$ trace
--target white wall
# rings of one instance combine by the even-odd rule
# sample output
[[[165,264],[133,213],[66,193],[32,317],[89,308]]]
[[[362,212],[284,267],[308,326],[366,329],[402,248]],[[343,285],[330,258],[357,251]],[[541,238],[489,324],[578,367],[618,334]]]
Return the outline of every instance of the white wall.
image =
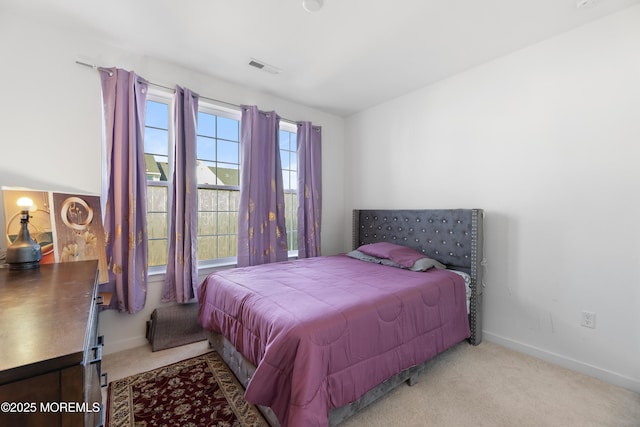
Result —
[[[640,311],[640,124],[640,5],[349,117],[346,124],[347,164],[346,216],[351,208],[485,208],[487,259],[484,322],[485,338],[640,391],[640,331],[636,316]],[[581,310],[596,312],[596,329],[589,329],[580,326]]]
[[[637,166],[640,148],[640,9],[638,6],[353,116],[345,124],[341,118],[231,84],[104,43],[85,33],[72,32],[5,11],[0,14],[0,77],[3,87],[0,109],[0,185],[99,193],[100,189],[100,89],[97,73],[74,63],[77,58],[101,65],[133,69],[150,81],[167,85],[180,84],[207,96],[238,104],[255,104],[293,120],[306,119],[323,126],[324,205],[323,214],[323,250],[326,255],[350,248],[350,212],[352,208],[381,207],[478,207],[486,209],[486,250],[487,260],[484,325],[486,338],[640,391],[640,335],[635,316],[640,309],[640,200],[640,178]],[[101,332],[107,336],[107,353],[144,343],[144,324],[153,308],[160,304],[160,282],[150,283],[147,308],[136,316],[109,311],[101,314]],[[579,325],[582,309],[597,313],[596,329],[585,329]]]
[[[344,122],[342,118],[252,90],[227,83],[177,66],[109,45],[83,32],[73,32],[63,27],[53,27],[49,22],[34,22],[29,18],[4,10],[0,15],[0,80],[3,86],[0,107],[0,185],[27,187],[46,190],[78,191],[99,194],[101,189],[101,112],[100,83],[98,73],[89,68],[74,63],[79,60],[103,66],[115,66],[134,70],[149,81],[171,87],[178,83],[204,96],[236,104],[256,104],[263,110],[276,110],[281,117],[292,120],[309,120],[323,128],[323,185],[326,190],[323,201],[323,253],[330,254],[341,251],[344,226],[343,168]],[[106,353],[144,344],[145,323],[153,309],[160,304],[162,276],[150,278],[146,309],[136,315],[122,314],[112,310],[100,314],[100,330],[106,337]],[[6,248],[4,233],[0,233],[0,249]]]

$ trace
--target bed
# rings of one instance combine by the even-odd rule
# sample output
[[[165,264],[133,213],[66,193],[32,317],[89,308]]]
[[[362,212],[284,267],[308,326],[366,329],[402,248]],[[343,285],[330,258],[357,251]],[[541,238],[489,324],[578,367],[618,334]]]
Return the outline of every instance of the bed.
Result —
[[[481,342],[483,212],[479,209],[443,209],[439,210],[354,210],[353,219],[353,251],[343,254],[219,271],[208,276],[198,288],[199,320],[211,343],[245,387],[247,400],[258,405],[272,426],[316,426],[336,425],[403,382],[414,383],[427,360],[466,339],[475,346]],[[412,271],[418,264],[411,251],[435,266],[424,272]],[[374,249],[394,249],[384,253],[362,253]]]

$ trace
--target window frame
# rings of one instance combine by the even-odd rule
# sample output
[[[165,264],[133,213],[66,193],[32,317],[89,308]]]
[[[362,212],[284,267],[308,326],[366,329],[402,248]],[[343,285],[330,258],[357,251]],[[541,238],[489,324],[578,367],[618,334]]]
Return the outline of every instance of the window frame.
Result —
[[[169,212],[172,202],[172,195],[170,191],[170,184],[173,178],[174,152],[174,119],[175,115],[174,108],[174,93],[160,90],[149,86],[146,102],[151,101],[166,104],[168,107],[168,135],[167,148],[168,152],[167,159],[168,164],[167,169],[168,174],[167,181],[156,181],[147,179],[146,184],[148,194],[148,186],[153,186],[166,188],[167,196],[166,218],[167,224],[166,236],[167,248],[167,258],[168,258],[169,224]],[[150,275],[166,273],[167,264],[161,265],[148,266],[148,274]],[[147,243],[150,240],[163,240],[161,239],[150,239],[147,235]],[[149,212],[147,209],[146,215],[148,223]],[[146,127],[146,113],[145,111],[145,129]]]
[[[150,87],[147,97],[147,101],[159,102],[168,105],[168,154],[167,158],[168,164],[167,171],[169,175],[166,181],[146,180],[146,186],[166,187],[167,195],[167,209],[166,213],[167,229],[167,235],[166,239],[168,248],[169,231],[168,227],[169,217],[172,201],[172,195],[169,190],[173,177],[175,131],[174,127],[175,121],[174,101],[175,93]],[[200,99],[197,111],[239,121],[239,130],[238,143],[241,138],[241,110],[237,108],[231,108]],[[237,254],[236,256],[203,260],[198,260],[198,269],[200,275],[218,268],[231,267],[237,265]],[[240,191],[239,181],[237,185],[197,184],[197,189],[215,189]],[[280,120],[279,131],[284,130],[297,135],[297,125],[289,121]],[[156,275],[166,273],[167,264],[162,265],[148,266],[148,275]],[[240,180],[242,168],[242,155],[240,147],[238,163]],[[298,249],[288,251],[288,258],[296,258],[298,254]],[[299,189],[284,191],[291,193],[297,193]],[[153,240],[161,240],[160,238],[152,239],[148,237],[148,241]],[[297,162],[297,150],[290,150],[295,153]],[[292,213],[297,215],[297,211]]]
[[[198,113],[201,112],[238,121],[239,128],[238,143],[240,143],[241,133],[241,110],[229,108],[201,100],[198,106]],[[233,266],[237,264],[237,255],[233,257],[216,258],[203,260],[198,259],[198,268],[201,269]],[[233,190],[240,191],[239,181],[237,186],[228,185],[206,184],[197,184],[197,189],[226,190]],[[242,164],[241,153],[239,146],[239,157],[238,161],[239,175],[240,180]],[[198,233],[197,238],[201,236]]]
[[[296,164],[296,190],[288,189],[283,190],[286,198],[286,194],[295,194],[297,204],[299,205],[298,201],[297,196],[299,190],[297,180],[298,175],[299,171],[298,169],[299,163],[297,157],[297,133],[298,129],[297,124],[287,121],[281,119],[280,122],[279,131],[284,131],[292,133],[296,136],[295,146],[293,150],[286,150],[295,154]],[[291,221],[295,222],[296,226],[296,230],[289,230],[287,227],[287,236],[289,240],[290,232],[295,231],[296,233],[296,249],[293,250],[289,249],[288,252],[288,258],[298,258],[297,238],[297,234],[298,230],[297,225],[297,209],[295,209],[292,215],[296,215],[296,218],[292,218]],[[280,146],[278,149],[280,150]],[[286,211],[285,216],[286,218]]]

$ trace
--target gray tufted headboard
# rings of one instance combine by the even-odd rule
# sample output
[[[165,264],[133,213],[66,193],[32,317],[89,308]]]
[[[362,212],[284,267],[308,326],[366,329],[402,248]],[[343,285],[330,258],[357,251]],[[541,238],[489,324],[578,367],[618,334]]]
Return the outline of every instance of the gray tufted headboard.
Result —
[[[411,247],[441,262],[451,268],[467,272],[471,277],[471,287],[472,291],[469,316],[471,332],[470,343],[478,346],[482,339],[482,281],[483,241],[483,211],[479,209],[429,209],[425,210],[353,210],[353,249],[365,244],[386,241]]]

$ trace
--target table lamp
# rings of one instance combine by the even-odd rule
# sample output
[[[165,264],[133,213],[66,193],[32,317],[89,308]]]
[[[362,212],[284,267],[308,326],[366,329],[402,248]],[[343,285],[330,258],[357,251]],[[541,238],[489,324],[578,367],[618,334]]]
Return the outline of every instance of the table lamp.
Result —
[[[25,270],[34,269],[39,267],[39,263],[42,258],[41,246],[32,239],[28,230],[29,214],[29,210],[33,205],[32,200],[27,197],[18,198],[17,204],[21,209],[21,227],[13,243],[7,248],[6,255],[6,260],[11,270]]]

